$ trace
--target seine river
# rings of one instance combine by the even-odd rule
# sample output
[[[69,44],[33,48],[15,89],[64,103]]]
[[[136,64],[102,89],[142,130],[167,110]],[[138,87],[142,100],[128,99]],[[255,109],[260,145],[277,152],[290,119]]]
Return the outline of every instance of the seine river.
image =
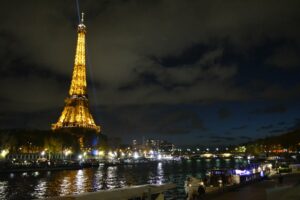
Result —
[[[167,196],[177,197],[175,199],[184,199],[184,190],[183,185],[187,175],[194,176],[200,178],[205,174],[207,169],[218,168],[235,168],[246,163],[248,161],[236,159],[200,159],[196,160],[188,160],[172,162],[160,162],[156,163],[118,166],[111,166],[107,167],[101,166],[98,168],[91,168],[80,170],[70,170],[46,172],[38,172],[6,174],[0,174],[0,199],[31,199],[82,193],[122,187],[126,186],[144,184],[158,184],[170,182],[176,183],[178,187],[167,194]]]

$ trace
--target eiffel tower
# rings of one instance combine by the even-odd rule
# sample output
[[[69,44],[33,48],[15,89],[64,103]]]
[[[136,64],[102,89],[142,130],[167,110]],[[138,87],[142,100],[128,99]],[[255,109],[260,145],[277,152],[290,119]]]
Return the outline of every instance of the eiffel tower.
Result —
[[[84,23],[83,13],[79,24],[77,30],[78,35],[76,51],[75,60],[72,78],[71,84],[69,92],[69,96],[65,100],[65,105],[63,110],[59,118],[57,123],[51,125],[52,131],[68,131],[73,132],[74,130],[82,132],[86,131],[100,133],[100,126],[96,125],[92,116],[89,109],[87,93],[86,69],[85,50],[85,43],[86,27]]]

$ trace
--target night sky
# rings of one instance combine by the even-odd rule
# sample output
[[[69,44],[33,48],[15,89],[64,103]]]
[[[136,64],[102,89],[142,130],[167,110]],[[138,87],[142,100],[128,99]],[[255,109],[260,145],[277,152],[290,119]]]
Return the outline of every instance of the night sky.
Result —
[[[64,100],[68,95],[73,66],[76,43],[78,18],[78,10],[85,12],[87,31],[87,63],[88,89],[91,111],[97,124],[102,126],[103,133],[110,137],[121,137],[124,143],[128,143],[135,138],[141,141],[142,137],[149,138],[166,139],[177,144],[207,144],[216,145],[245,142],[257,138],[280,134],[300,126],[300,1],[266,1],[258,0],[240,1],[160,0],[80,1],[78,9],[75,0],[23,1],[10,0],[1,2],[0,27],[0,129],[13,128],[50,129],[52,123],[56,122],[64,106]]]

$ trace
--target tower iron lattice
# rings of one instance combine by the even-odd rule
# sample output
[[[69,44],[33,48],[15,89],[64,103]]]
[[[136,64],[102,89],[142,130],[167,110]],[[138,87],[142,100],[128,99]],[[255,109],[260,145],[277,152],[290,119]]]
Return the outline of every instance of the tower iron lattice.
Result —
[[[52,130],[56,131],[60,130],[77,129],[91,131],[100,132],[100,126],[96,125],[89,108],[87,93],[86,68],[86,51],[85,46],[86,26],[84,25],[83,12],[82,17],[78,26],[77,31],[78,36],[77,38],[77,42],[74,67],[71,84],[69,91],[69,96],[65,100],[65,105],[63,110],[57,122],[52,125]]]

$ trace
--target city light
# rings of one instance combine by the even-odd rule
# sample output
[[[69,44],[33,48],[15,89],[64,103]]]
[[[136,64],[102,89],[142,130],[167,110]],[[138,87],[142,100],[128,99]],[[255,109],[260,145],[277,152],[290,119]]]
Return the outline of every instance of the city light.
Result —
[[[227,158],[228,157],[229,157],[233,154],[227,153],[223,153],[222,156]]]
[[[163,159],[162,158],[161,154],[158,154],[157,159],[159,160]]]
[[[99,154],[98,155],[102,157],[103,155],[104,157],[105,152],[103,151],[99,151]]]
[[[139,158],[139,154],[136,152],[135,151],[133,155],[134,159],[138,159]]]
[[[5,156],[10,152],[6,149],[5,149],[1,151],[1,157],[3,158],[7,157]]]
[[[68,149],[69,150],[65,150],[64,152],[65,156],[67,156],[71,154],[72,152],[72,151]]]
[[[242,170],[236,169],[235,172],[237,175],[242,175],[240,176],[244,175],[248,175],[252,173],[248,170]]]
[[[111,160],[112,159],[116,157],[116,154],[111,151],[108,152],[108,156]]]
[[[92,153],[92,155],[97,156],[99,155],[99,151],[97,150],[93,150]]]

